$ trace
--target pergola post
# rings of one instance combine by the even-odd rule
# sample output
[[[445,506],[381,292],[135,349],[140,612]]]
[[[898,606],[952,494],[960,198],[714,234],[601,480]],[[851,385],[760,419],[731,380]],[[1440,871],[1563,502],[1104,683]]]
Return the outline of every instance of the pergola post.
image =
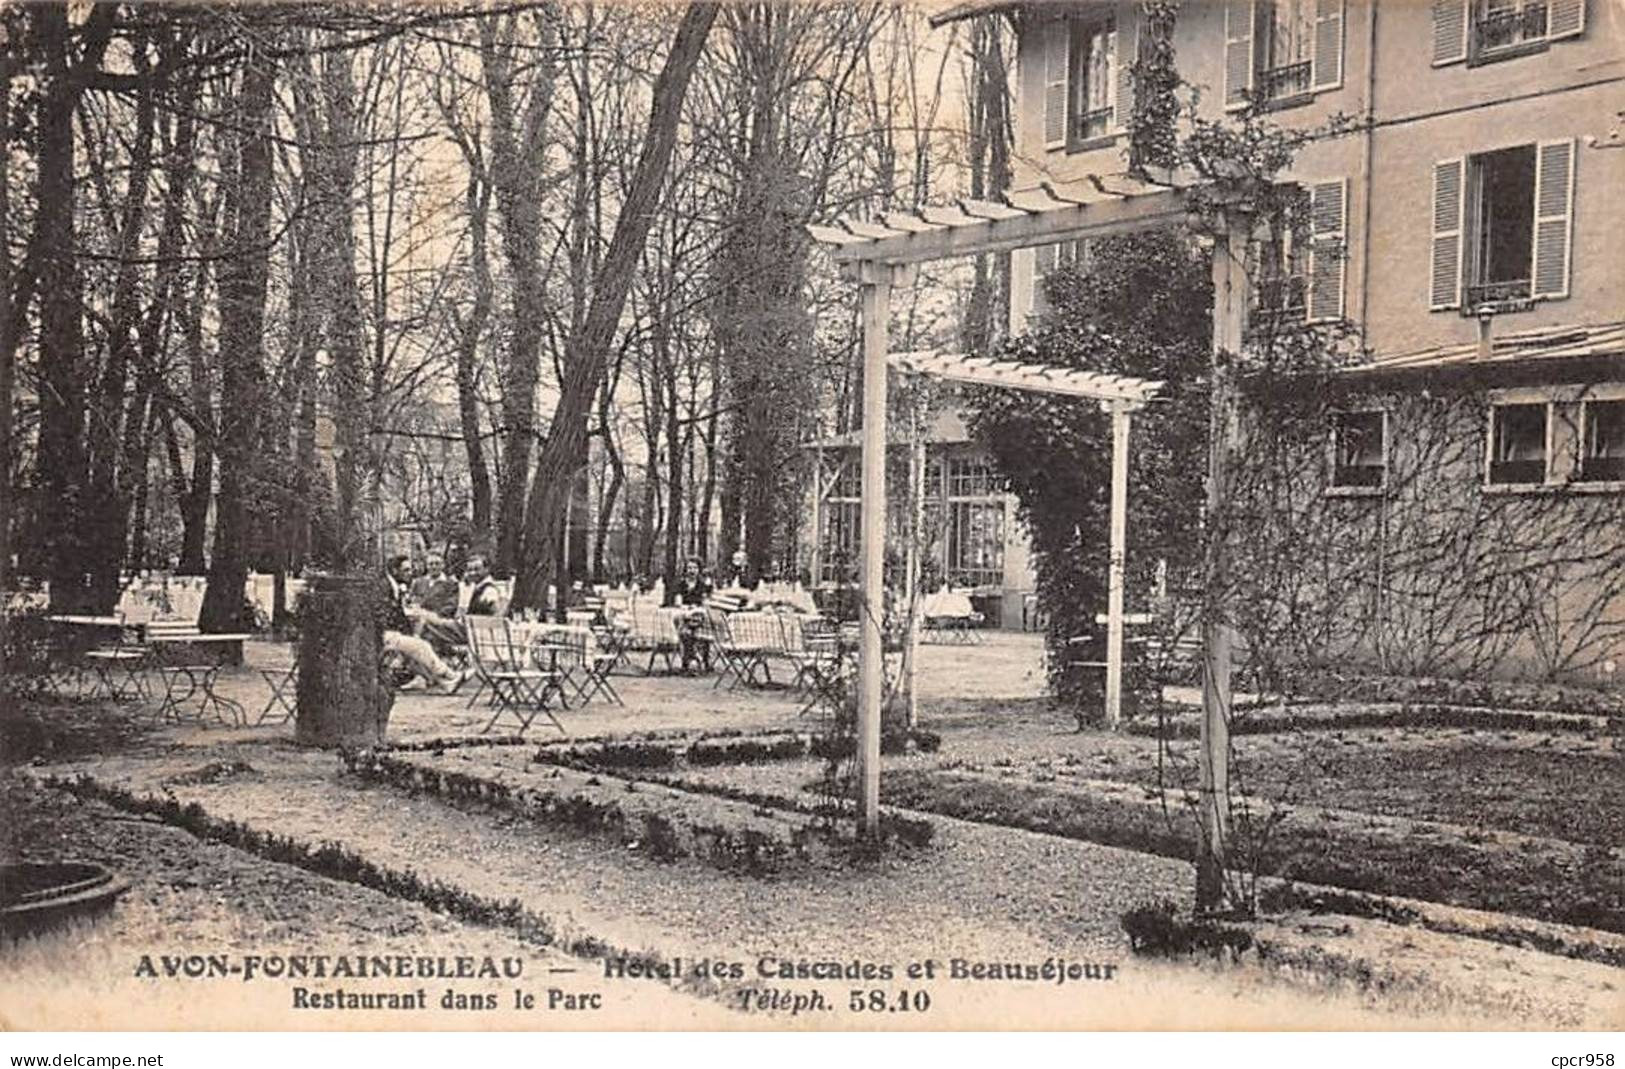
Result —
[[[1226,585],[1229,576],[1227,514],[1230,491],[1230,457],[1234,436],[1235,408],[1233,363],[1242,349],[1245,326],[1247,279],[1236,254],[1247,242],[1246,215],[1227,215],[1223,220],[1211,254],[1214,293],[1208,482],[1206,492],[1203,628],[1203,709],[1200,730],[1199,779],[1200,838],[1198,846],[1196,901],[1197,912],[1218,912],[1226,905],[1225,854],[1228,832],[1229,715],[1231,707],[1232,636],[1226,612]]]
[[[859,834],[868,837],[878,836],[881,712],[884,678],[883,625],[884,621],[885,489],[888,324],[892,268],[882,263],[864,262],[859,265],[862,294],[863,375],[862,475],[861,484],[861,617],[859,682],[856,723],[856,762]]]
[[[1128,469],[1131,413],[1137,406],[1121,402],[1110,402],[1104,406],[1112,417],[1112,471],[1110,509],[1110,543],[1107,623],[1108,629],[1105,698],[1105,717],[1108,728],[1116,730],[1121,718],[1124,653],[1124,603]]]

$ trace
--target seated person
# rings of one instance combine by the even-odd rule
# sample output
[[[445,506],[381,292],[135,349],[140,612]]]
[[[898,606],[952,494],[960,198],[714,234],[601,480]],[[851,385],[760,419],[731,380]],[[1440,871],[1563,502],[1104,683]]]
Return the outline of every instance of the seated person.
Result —
[[[428,687],[441,687],[447,694],[455,691],[465,678],[465,674],[448,665],[442,660],[428,641],[412,633],[405,603],[412,570],[410,559],[402,554],[391,559],[385,576],[386,586],[381,589],[380,619],[383,649],[398,655],[414,673],[423,679]]]
[[[474,554],[469,557],[465,565],[464,579],[470,586],[468,600],[463,610],[463,615],[494,616],[502,615],[503,597],[491,575],[486,559],[482,555]]]
[[[702,573],[700,560],[691,558],[686,562],[684,574],[669,585],[667,592],[667,605],[703,608],[713,591],[712,582]],[[683,672],[691,672],[695,660],[702,660],[708,672],[711,666],[709,646],[700,639],[697,631],[701,613],[695,613],[682,621],[678,626]]]
[[[412,600],[418,608],[410,614],[415,625],[414,632],[429,642],[443,659],[462,660],[466,655],[466,639],[463,625],[458,618],[458,603],[460,599],[460,584],[445,571],[444,558],[433,553],[427,559],[428,573],[413,580],[410,587]]]
[[[417,605],[443,619],[456,617],[460,592],[459,581],[446,572],[444,556],[431,554],[427,557],[425,573],[412,581],[410,589],[412,597]]]

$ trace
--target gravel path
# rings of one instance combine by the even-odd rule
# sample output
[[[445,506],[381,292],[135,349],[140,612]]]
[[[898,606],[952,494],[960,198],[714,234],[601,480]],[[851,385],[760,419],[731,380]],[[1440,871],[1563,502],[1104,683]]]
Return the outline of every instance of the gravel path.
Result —
[[[246,761],[256,770],[214,784],[168,787],[180,800],[201,802],[211,814],[311,842],[336,841],[383,865],[410,870],[495,899],[513,898],[559,922],[565,936],[591,935],[620,948],[689,961],[726,961],[743,965],[743,980],[725,985],[721,1004],[740,1005],[745,989],[765,990],[756,970],[783,960],[891,965],[893,979],[868,985],[893,995],[909,988],[907,965],[930,958],[939,972],[927,989],[939,1025],[1002,1027],[1045,1024],[1069,1026],[1325,1026],[1354,1023],[1372,1027],[1478,1023],[1469,1007],[1449,1006],[1435,992],[1413,998],[1385,995],[1380,1006],[1365,994],[1337,988],[1306,993],[1253,966],[1216,969],[1148,963],[1129,957],[1116,919],[1123,909],[1157,896],[1182,898],[1190,882],[1188,865],[1082,842],[937,818],[938,840],[921,856],[843,872],[814,870],[772,879],[735,877],[696,862],[656,862],[606,843],[496,813],[459,811],[433,798],[360,785],[339,773],[335,758],[262,744],[223,748],[213,759]],[[1049,958],[1112,968],[1112,980],[1058,984],[942,979],[953,960],[1041,965]],[[195,765],[194,753],[161,760],[116,758],[86,766],[105,782],[162,793],[161,782]],[[787,1019],[789,1023],[833,1027],[901,1026],[926,1022],[832,1011]],[[784,981],[787,991],[821,990],[831,1002],[848,998],[851,982]],[[1553,1018],[1501,1018],[1509,1026]]]
[[[551,949],[523,943],[511,933],[473,926],[373,890],[260,859],[223,845],[202,842],[182,830],[28,784],[0,769],[0,810],[9,816],[0,846],[4,860],[96,859],[130,883],[130,889],[105,915],[0,946],[0,1029],[168,1029],[358,1027],[390,1029],[592,1027],[591,1014],[516,1012],[503,1004],[493,1011],[446,1013],[437,1005],[447,988],[484,992],[500,990],[493,984],[429,978],[303,981],[299,985],[316,994],[342,989],[425,993],[425,1010],[355,1010],[323,1018],[294,1006],[294,983],[242,975],[248,958],[401,955],[522,961],[520,986],[540,992],[560,983],[603,995],[606,1013],[623,1020],[644,1013],[684,1024],[724,1023],[731,1014],[712,1001],[694,998],[655,983],[607,983],[587,964]],[[171,978],[166,963],[194,955],[218,956],[239,970],[228,976]],[[145,975],[144,958],[159,976]]]

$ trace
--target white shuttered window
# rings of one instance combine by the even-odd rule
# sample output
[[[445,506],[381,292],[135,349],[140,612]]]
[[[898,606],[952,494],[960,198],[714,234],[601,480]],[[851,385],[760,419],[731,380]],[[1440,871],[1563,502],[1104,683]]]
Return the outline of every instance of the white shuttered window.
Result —
[[[1050,149],[1065,147],[1067,132],[1069,52],[1070,48],[1070,25],[1066,19],[1056,19],[1043,25],[1042,56],[1044,88],[1043,137],[1045,148]]]
[[[1432,232],[1429,307],[1435,310],[1457,307],[1459,303],[1463,205],[1463,183],[1464,161],[1459,159],[1436,162],[1433,169]]]
[[[1254,51],[1255,5],[1253,0],[1227,0],[1225,7],[1225,71],[1224,100],[1226,108],[1232,109],[1245,106],[1251,94],[1255,66]]]
[[[1344,0],[1316,0],[1312,84],[1315,90],[1331,89],[1340,86],[1343,78],[1344,16]]]
[[[1570,256],[1575,155],[1573,139],[1543,143],[1538,146],[1532,272],[1532,293],[1533,297],[1562,298],[1569,296]]]
[[[1310,213],[1311,235],[1307,313],[1310,321],[1342,319],[1344,312],[1344,285],[1346,254],[1347,179],[1338,180],[1313,184],[1310,189]]]

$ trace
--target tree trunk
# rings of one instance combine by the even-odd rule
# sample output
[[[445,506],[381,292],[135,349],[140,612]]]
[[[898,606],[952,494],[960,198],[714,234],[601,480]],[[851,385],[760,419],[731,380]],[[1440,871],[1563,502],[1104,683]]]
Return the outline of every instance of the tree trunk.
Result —
[[[12,445],[16,347],[12,314],[11,226],[9,188],[12,58],[0,58],[0,592],[10,589],[12,575],[11,555],[14,500],[12,480],[13,454]],[[9,615],[0,610],[0,650],[9,649],[6,631]]]
[[[597,278],[590,307],[580,333],[572,336],[569,350],[571,361],[566,369],[546,440],[537,462],[525,515],[526,540],[549,546],[563,526],[566,502],[573,488],[574,464],[584,454],[587,416],[620,318],[636,265],[654,217],[675,143],[687,88],[719,6],[713,2],[700,2],[687,7],[654,88],[648,130],[634,176]],[[549,576],[546,556],[539,556],[518,574],[513,601],[520,606],[536,605],[546,589]]]
[[[471,174],[467,198],[471,240],[471,261],[474,278],[474,303],[467,320],[461,323],[457,353],[456,378],[460,421],[469,471],[472,502],[472,525],[475,541],[483,547],[489,540],[492,528],[492,486],[483,446],[478,408],[477,377],[479,345],[489,319],[493,300],[493,290],[487,246],[490,185]]]
[[[492,130],[491,180],[502,217],[502,233],[510,278],[512,331],[501,381],[505,432],[497,520],[496,571],[508,574],[532,553],[542,560],[551,560],[551,538],[542,538],[533,551],[526,546],[526,489],[536,432],[535,401],[546,303],[540,261],[541,183],[546,115],[550,109],[554,77],[553,48],[544,40],[522,120],[514,102],[516,59],[511,37],[497,38],[501,26],[514,33],[515,21],[486,19],[479,22],[481,67],[490,107]],[[544,31],[550,38],[554,27],[551,14],[543,18]]]
[[[270,136],[276,61],[263,53],[246,65],[240,97],[239,128],[235,146],[240,159],[235,187],[230,190],[232,235],[220,282],[220,354],[222,362],[222,391],[217,441],[220,464],[214,546],[199,624],[204,631],[245,630],[244,595],[250,539],[248,501],[255,475],[258,423],[265,397],[263,348],[273,171]]]
[[[31,256],[37,254],[40,301],[39,354],[41,389],[38,469],[43,473],[38,532],[44,545],[52,611],[71,612],[89,608],[84,565],[89,530],[86,494],[87,469],[84,445],[85,366],[81,317],[82,279],[75,258],[75,140],[72,119],[82,92],[81,72],[72,62],[67,6],[43,5],[30,10],[44,70],[44,89],[38,94],[36,228]]]
[[[120,572],[127,548],[129,476],[120,472],[126,436],[126,419],[135,420],[135,438],[144,427],[144,413],[125,409],[132,365],[137,364],[137,330],[140,318],[138,262],[152,171],[152,151],[156,122],[156,107],[152,82],[144,78],[137,97],[135,138],[130,152],[128,185],[117,237],[120,260],[114,285],[107,360],[92,406],[87,445],[87,511],[91,519],[85,564],[91,576],[92,600],[99,610],[113,608],[120,594]],[[138,76],[147,73],[147,42],[138,32],[132,46],[133,63]],[[95,160],[94,166],[105,171],[105,160]],[[138,387],[136,402],[142,401]]]
[[[320,576],[311,578],[301,623],[300,673],[297,682],[296,742],[309,746],[376,746],[383,743],[395,694],[380,676],[382,648],[377,608],[379,578],[368,576]]]

